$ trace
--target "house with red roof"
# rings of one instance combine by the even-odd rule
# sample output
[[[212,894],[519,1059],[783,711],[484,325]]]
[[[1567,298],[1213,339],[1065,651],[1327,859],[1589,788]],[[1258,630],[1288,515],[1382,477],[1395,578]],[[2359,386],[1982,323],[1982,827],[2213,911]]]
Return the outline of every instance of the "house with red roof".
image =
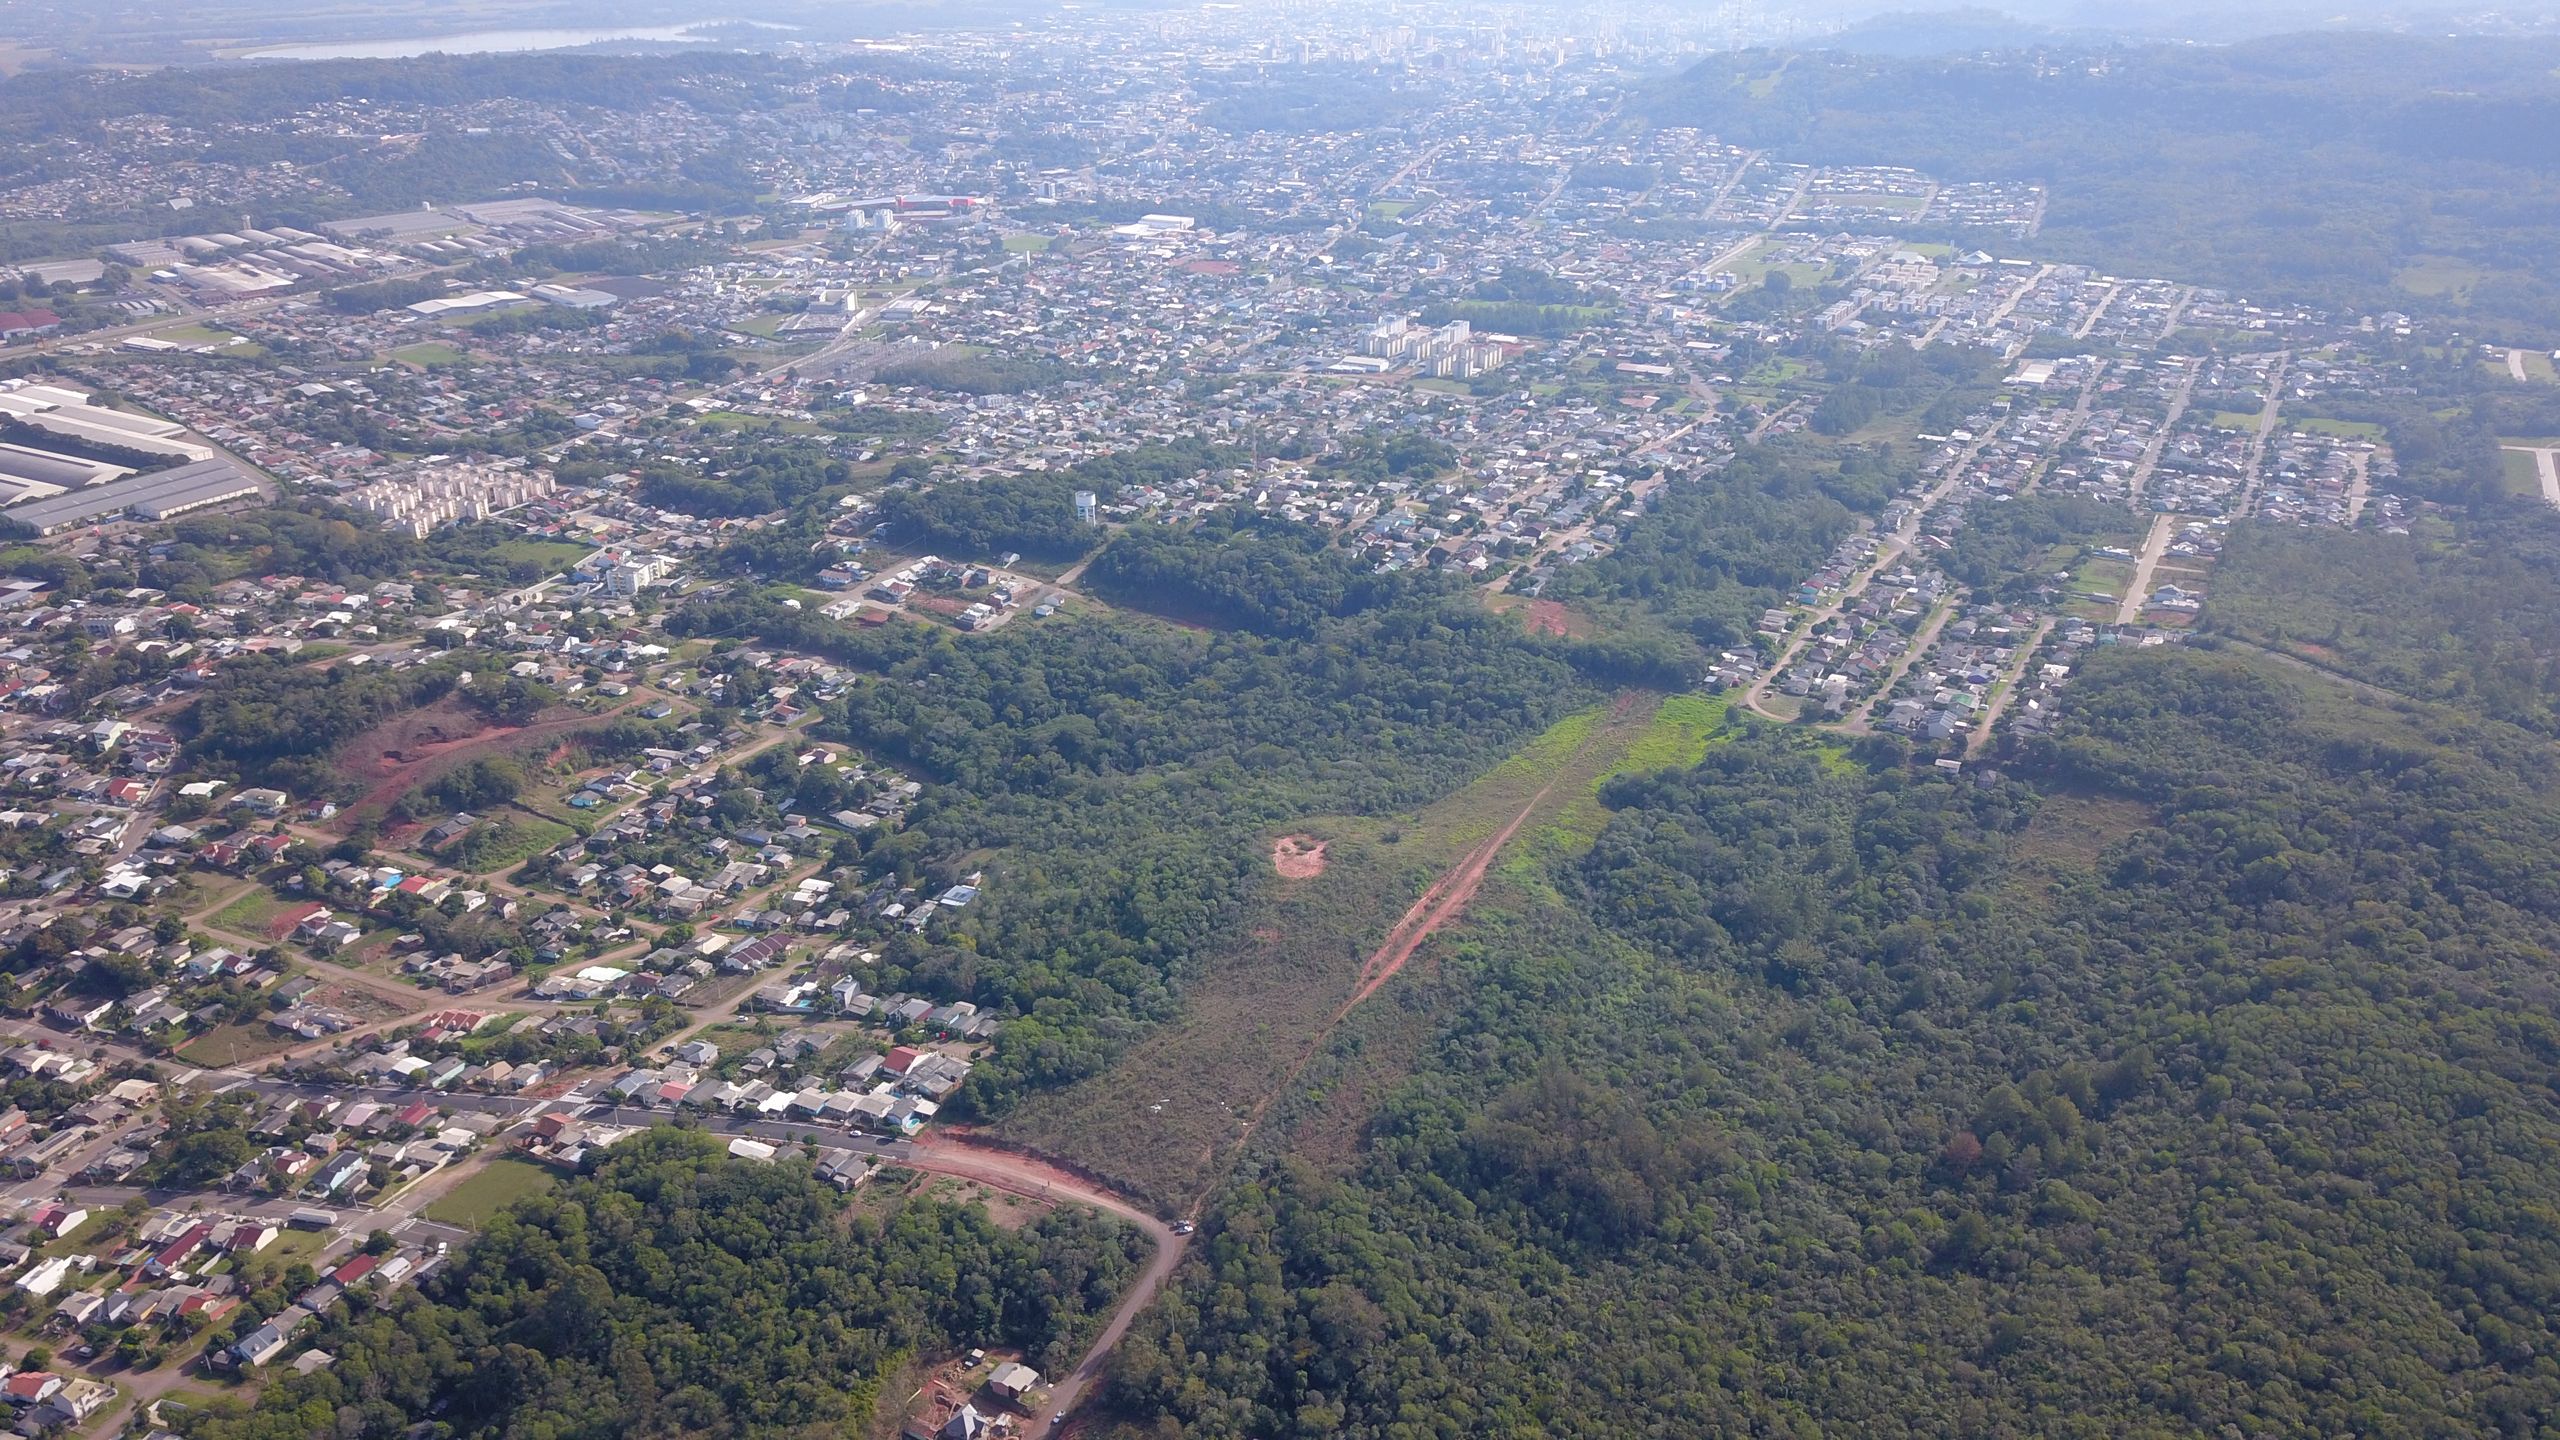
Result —
[[[49,1399],[64,1386],[63,1377],[42,1371],[28,1371],[9,1376],[5,1381],[0,1381],[0,1394],[13,1403],[22,1407],[37,1404]]]
[[[154,1255],[145,1264],[146,1273],[163,1274],[174,1270],[197,1250],[209,1242],[213,1234],[213,1226],[209,1223],[198,1223],[187,1230]]]

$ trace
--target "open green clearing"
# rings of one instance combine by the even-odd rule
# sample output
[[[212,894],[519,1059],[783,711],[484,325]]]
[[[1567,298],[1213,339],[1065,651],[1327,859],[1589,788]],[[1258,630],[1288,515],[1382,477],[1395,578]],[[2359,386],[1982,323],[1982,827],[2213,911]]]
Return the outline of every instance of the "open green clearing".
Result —
[[[2303,433],[2344,439],[2381,441],[2386,433],[2382,425],[2375,422],[2342,420],[2321,418],[2307,418],[2288,421],[2291,429]],[[2256,417],[2251,417],[2253,429]]]
[[[2532,454],[2515,449],[2501,449],[2503,489],[2511,496],[2536,496],[2540,489],[2538,463]]]
[[[451,1191],[431,1202],[423,1212],[429,1220],[477,1229],[518,1200],[552,1190],[560,1181],[559,1173],[535,1162],[511,1157],[500,1157],[489,1162],[480,1172],[464,1180]]]
[[[402,363],[422,368],[433,368],[463,363],[468,358],[466,353],[452,343],[441,341],[428,341],[398,347],[390,352],[391,358]]]

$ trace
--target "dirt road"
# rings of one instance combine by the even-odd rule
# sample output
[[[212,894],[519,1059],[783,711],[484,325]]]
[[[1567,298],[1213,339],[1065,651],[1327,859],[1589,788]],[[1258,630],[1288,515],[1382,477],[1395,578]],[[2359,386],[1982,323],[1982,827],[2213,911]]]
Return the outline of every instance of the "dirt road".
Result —
[[[980,1144],[960,1135],[944,1134],[923,1139],[896,1158],[898,1163],[933,1173],[957,1177],[1033,1199],[1089,1205],[1138,1226],[1156,1243],[1155,1254],[1123,1295],[1107,1324],[1072,1372],[1055,1381],[1028,1434],[1045,1437],[1057,1419],[1072,1413],[1107,1366],[1109,1358],[1142,1310],[1159,1294],[1178,1266],[1188,1243],[1172,1226],[1107,1189],[1026,1156]]]
[[[2166,514],[2155,516],[2125,593],[2120,602],[2115,622],[2120,625],[2136,624],[2149,597],[2152,575],[2168,545],[2173,532],[2172,517]]]

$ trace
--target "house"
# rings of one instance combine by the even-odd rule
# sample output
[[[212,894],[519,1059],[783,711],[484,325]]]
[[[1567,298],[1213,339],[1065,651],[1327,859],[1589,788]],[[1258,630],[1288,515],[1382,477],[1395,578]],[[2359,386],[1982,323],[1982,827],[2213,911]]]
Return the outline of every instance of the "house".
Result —
[[[256,1367],[272,1362],[291,1343],[291,1323],[281,1316],[258,1327],[242,1337],[226,1352],[235,1364]],[[289,1310],[286,1315],[297,1313]]]
[[[85,1377],[74,1377],[29,1410],[26,1420],[45,1432],[68,1427],[88,1419],[114,1397],[115,1392],[111,1386]]]
[[[19,1407],[23,1408],[49,1400],[64,1387],[65,1382],[61,1376],[42,1371],[26,1371],[11,1376],[0,1382],[0,1395]]]
[[[1040,1385],[1041,1377],[1037,1371],[1019,1363],[1009,1362],[996,1367],[989,1379],[988,1387],[1004,1399],[1018,1401],[1025,1395]]]
[[[282,814],[291,801],[284,791],[268,788],[251,788],[243,791],[233,799],[232,804],[246,809],[259,818],[273,818]]]

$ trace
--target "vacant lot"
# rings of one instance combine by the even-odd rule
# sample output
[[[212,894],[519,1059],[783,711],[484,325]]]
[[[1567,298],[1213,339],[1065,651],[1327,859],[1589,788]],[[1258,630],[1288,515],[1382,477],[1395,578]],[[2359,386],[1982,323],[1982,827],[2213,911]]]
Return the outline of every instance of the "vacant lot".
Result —
[[[600,724],[645,702],[639,697],[628,698],[614,710],[593,713],[557,706],[523,727],[492,725],[455,698],[450,698],[394,718],[353,738],[337,753],[334,763],[341,773],[369,788],[335,817],[338,833],[351,833],[362,820],[379,819],[403,795],[440,773],[478,757],[519,751],[557,742],[574,732]]]
[[[518,1200],[547,1191],[559,1182],[557,1172],[530,1161],[507,1157],[495,1159],[482,1170],[427,1206],[424,1213],[428,1220],[478,1229]]]
[[[252,887],[209,917],[211,925],[237,935],[253,938],[271,938],[269,928],[289,905],[262,885]]]

